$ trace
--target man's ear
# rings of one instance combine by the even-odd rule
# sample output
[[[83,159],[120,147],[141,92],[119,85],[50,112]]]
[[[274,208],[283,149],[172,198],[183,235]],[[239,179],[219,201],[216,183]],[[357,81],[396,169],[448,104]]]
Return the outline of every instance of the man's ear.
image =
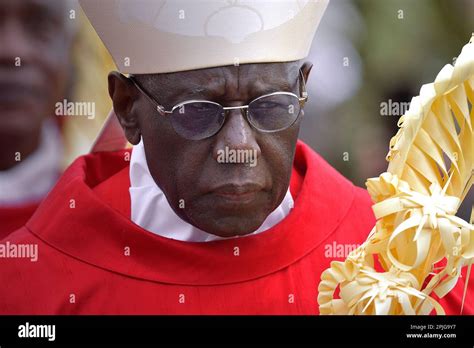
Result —
[[[302,65],[300,69],[301,69],[306,85],[307,84],[310,73],[312,69],[313,65],[311,62],[307,61],[305,61]]]
[[[138,119],[131,111],[133,105],[136,100],[136,89],[131,81],[119,72],[114,71],[109,73],[108,78],[108,86],[109,94],[113,102],[113,107],[116,115],[124,131],[126,137],[129,142],[134,145],[138,144],[141,138],[141,134]]]
[[[304,80],[305,84],[307,84],[310,73],[312,69],[313,65],[311,62],[307,61],[306,61],[301,65],[300,70],[302,73]],[[301,118],[304,117],[304,111],[303,109],[299,112],[301,112]]]

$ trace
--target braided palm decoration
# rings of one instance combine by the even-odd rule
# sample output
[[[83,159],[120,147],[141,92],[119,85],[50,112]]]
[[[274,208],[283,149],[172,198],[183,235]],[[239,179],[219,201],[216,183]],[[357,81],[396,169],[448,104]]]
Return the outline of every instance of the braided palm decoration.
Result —
[[[433,83],[422,86],[419,96],[412,99],[408,112],[399,119],[399,132],[390,140],[390,148],[387,158],[389,165],[387,170],[377,178],[368,179],[366,185],[374,203],[373,208],[377,221],[368,238],[361,246],[349,254],[345,262],[333,261],[330,267],[322,273],[319,288],[318,302],[321,314],[407,314],[429,314],[434,310],[436,314],[445,314],[441,305],[431,296],[433,292],[440,298],[446,295],[456,284],[463,267],[468,266],[468,280],[471,266],[474,261],[474,206],[470,223],[454,215],[473,184],[474,156],[474,33],[470,42],[464,46],[454,66],[447,64],[440,72]],[[335,291],[339,290],[339,298],[335,298]],[[467,279],[464,294],[467,288]]]

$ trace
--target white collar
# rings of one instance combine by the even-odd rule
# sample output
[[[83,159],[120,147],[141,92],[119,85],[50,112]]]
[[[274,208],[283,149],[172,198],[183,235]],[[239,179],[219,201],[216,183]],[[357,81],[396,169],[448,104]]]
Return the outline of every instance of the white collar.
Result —
[[[43,123],[39,146],[32,154],[10,169],[4,171],[0,171],[0,206],[13,207],[28,204],[32,204],[37,203],[42,200],[54,185],[59,177],[62,154],[62,144],[60,134],[57,126],[52,120],[48,120]]]
[[[130,177],[131,185],[129,190],[131,198],[131,220],[138,225],[147,230],[161,236],[181,241],[198,242],[206,242],[225,238],[210,234],[197,228],[181,219],[173,210],[170,206],[163,192],[157,185],[149,172],[144,149],[143,143],[141,140],[138,145],[134,146],[132,153],[130,167]],[[277,224],[287,216],[293,207],[294,203],[289,188],[281,204],[271,213],[257,230],[247,236],[259,233],[267,230]],[[160,212],[159,216],[155,212]]]

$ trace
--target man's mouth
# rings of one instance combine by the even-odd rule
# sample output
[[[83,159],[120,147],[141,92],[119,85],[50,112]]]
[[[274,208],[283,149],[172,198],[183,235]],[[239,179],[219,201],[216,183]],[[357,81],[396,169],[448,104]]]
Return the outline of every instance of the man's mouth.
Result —
[[[259,194],[264,190],[263,186],[253,183],[248,183],[244,184],[228,184],[222,185],[210,191],[216,197],[223,203],[234,204],[242,204],[249,203],[255,200]]]

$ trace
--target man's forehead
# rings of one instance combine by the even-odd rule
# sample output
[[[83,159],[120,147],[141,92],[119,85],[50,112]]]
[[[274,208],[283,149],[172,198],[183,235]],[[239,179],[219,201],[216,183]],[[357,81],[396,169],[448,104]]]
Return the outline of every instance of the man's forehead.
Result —
[[[248,83],[249,87],[257,87],[278,86],[287,87],[293,84],[299,73],[299,61],[294,62],[253,64],[246,64],[235,66],[225,66],[163,74],[136,75],[139,76],[146,76],[143,80],[152,87],[159,89],[164,86],[167,88],[172,88],[177,93],[188,90],[193,90],[196,92],[219,88],[233,81],[240,83]]]
[[[269,78],[273,75],[287,76],[291,72],[299,67],[298,61],[293,62],[263,63],[250,64],[232,65],[192,70],[161,74],[150,74],[150,76],[157,77],[172,78],[180,76],[181,77],[201,79],[218,76],[223,77],[235,75],[248,74],[246,75],[257,73],[263,78]]]

